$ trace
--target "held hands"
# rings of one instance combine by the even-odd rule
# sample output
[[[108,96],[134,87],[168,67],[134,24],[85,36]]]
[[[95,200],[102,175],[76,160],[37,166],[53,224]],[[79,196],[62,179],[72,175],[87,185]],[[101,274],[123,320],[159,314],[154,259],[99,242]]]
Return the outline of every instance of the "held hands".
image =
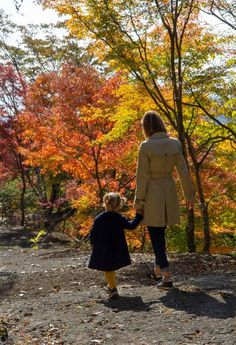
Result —
[[[141,214],[139,215],[143,216],[144,212],[143,210],[137,210],[137,214]]]
[[[141,214],[143,217],[144,211],[143,207],[142,209],[136,209],[136,213]]]

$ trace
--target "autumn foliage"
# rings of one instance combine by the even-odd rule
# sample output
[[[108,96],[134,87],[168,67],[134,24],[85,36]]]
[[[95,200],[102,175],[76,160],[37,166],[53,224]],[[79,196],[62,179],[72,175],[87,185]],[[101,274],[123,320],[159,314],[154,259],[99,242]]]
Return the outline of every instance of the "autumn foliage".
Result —
[[[59,225],[74,237],[86,236],[94,217],[102,208],[101,204],[104,193],[108,191],[119,191],[129,199],[124,212],[133,215],[132,203],[135,186],[135,174],[138,145],[143,139],[140,122],[144,112],[150,109],[157,109],[164,118],[170,134],[180,139],[197,190],[195,214],[188,214],[179,188],[183,218],[180,225],[170,230],[169,243],[170,248],[175,241],[186,241],[186,229],[195,222],[196,241],[205,240],[204,250],[209,251],[210,238],[218,245],[218,234],[224,234],[226,244],[234,236],[235,226],[234,204],[235,200],[235,88],[234,73],[235,60],[231,46],[232,34],[222,37],[205,28],[200,17],[201,6],[207,11],[205,1],[201,1],[195,6],[196,1],[173,2],[167,1],[144,1],[142,7],[138,1],[109,1],[82,1],[79,6],[76,1],[47,1],[43,4],[57,9],[60,13],[70,15],[67,25],[73,38],[86,46],[86,54],[91,57],[90,63],[75,63],[75,51],[68,57],[68,51],[60,60],[59,68],[47,71],[43,70],[31,79],[28,75],[22,76],[19,66],[6,62],[0,66],[0,181],[3,190],[9,181],[16,180],[21,192],[21,208],[30,213],[40,213],[50,229]],[[128,236],[132,249],[145,248],[148,242],[145,229],[141,228]],[[49,58],[45,50],[45,62]],[[47,41],[39,42],[46,47]],[[28,59],[24,71],[30,63]]]

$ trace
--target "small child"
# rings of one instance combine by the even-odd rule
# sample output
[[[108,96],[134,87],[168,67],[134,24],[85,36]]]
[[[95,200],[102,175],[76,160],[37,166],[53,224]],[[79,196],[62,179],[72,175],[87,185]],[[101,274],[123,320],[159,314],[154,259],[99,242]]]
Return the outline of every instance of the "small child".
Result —
[[[119,213],[120,208],[122,207],[126,200],[117,193],[111,192],[105,195],[103,199],[103,206],[105,207],[105,211],[100,214],[95,218],[94,223],[89,236],[90,241],[92,245],[92,252],[88,267],[95,270],[104,271],[106,281],[108,285],[108,289],[109,299],[117,298],[119,296],[117,291],[115,270],[130,265],[131,262],[125,237],[124,229],[134,230],[139,224],[143,217],[141,214],[137,213],[134,219],[130,221]]]

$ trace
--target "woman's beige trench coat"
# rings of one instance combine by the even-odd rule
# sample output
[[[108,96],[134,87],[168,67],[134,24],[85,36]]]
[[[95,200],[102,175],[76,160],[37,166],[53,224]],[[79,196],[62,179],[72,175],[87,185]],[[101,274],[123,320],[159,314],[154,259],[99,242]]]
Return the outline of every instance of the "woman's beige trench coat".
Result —
[[[177,172],[186,201],[192,201],[194,197],[194,191],[190,176],[186,163],[182,154],[182,148],[179,140],[170,137],[164,132],[159,132],[154,134],[148,139],[141,143],[139,153],[136,177],[136,188],[134,206],[137,210],[144,208],[144,216],[143,223],[147,226],[153,226],[160,227],[177,224],[180,220],[179,204],[176,190],[175,179],[171,176],[175,167]]]

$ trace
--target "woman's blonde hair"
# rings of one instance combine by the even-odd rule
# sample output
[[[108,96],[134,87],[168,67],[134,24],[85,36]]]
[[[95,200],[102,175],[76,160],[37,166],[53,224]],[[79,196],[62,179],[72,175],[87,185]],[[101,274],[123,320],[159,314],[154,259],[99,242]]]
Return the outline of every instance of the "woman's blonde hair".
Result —
[[[105,194],[103,198],[103,205],[107,211],[112,211],[118,209],[125,204],[127,198],[121,197],[119,193],[112,192],[108,192],[110,193]]]
[[[165,125],[160,115],[155,111],[149,111],[144,114],[144,115],[141,122],[143,127],[145,136],[148,138],[155,133],[160,132],[167,132]]]

